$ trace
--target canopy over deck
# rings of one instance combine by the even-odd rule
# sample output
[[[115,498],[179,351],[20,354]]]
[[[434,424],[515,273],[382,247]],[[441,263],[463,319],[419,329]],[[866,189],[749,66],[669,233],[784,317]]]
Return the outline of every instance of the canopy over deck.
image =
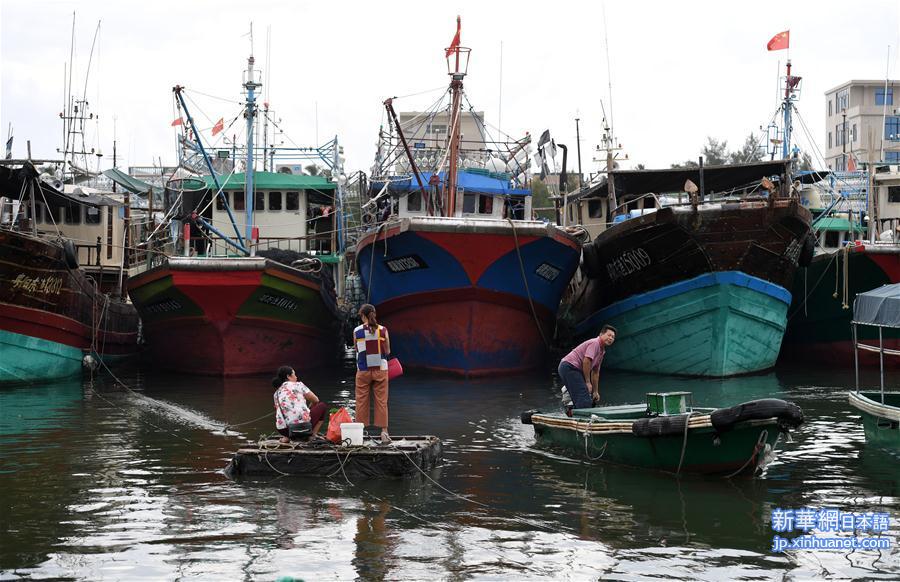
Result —
[[[884,327],[900,328],[900,283],[881,286],[868,292],[858,294],[854,302],[854,308],[853,319],[854,323]]]

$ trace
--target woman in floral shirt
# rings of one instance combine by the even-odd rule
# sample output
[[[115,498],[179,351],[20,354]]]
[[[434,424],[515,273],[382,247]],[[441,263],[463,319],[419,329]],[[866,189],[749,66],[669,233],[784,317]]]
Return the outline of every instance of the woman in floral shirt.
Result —
[[[318,433],[323,423],[327,405],[319,400],[315,394],[303,383],[299,381],[293,368],[289,366],[283,366],[278,369],[277,374],[272,383],[275,390],[274,397],[276,425],[277,431],[282,435],[281,442],[288,443],[289,437],[288,425],[304,422],[310,422],[312,426],[312,432],[313,438],[319,438]]]

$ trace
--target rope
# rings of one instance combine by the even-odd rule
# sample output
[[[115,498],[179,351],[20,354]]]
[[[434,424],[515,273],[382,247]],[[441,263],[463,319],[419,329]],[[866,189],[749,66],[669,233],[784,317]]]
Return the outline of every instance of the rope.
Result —
[[[764,445],[768,437],[768,430],[764,429],[761,433],[750,457],[748,459],[739,469],[732,473],[723,477],[723,478],[728,479],[741,473],[757,456],[759,452]]]
[[[225,434],[229,428],[237,427],[253,423],[274,415],[274,411],[273,411],[254,419],[240,423],[233,424],[229,423],[225,423],[222,429]]]
[[[681,470],[686,450],[688,432],[689,430],[689,423],[690,415],[689,413],[685,421],[685,427],[684,431],[682,447],[681,452],[679,463],[675,474],[679,475]]]
[[[542,340],[546,348],[549,349],[550,345],[545,335],[539,320],[530,290],[525,272],[524,263],[521,252],[514,221],[510,218],[506,218],[511,225],[521,274],[524,285],[533,317]]]

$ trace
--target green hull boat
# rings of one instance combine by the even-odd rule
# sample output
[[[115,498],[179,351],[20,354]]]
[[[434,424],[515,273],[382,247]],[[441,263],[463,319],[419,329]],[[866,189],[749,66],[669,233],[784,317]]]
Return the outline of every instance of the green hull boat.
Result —
[[[648,404],[599,407],[573,410],[571,418],[562,412],[527,412],[522,414],[522,423],[533,425],[538,446],[559,451],[593,462],[599,461],[676,473],[689,473],[730,476],[758,474],[771,460],[780,435],[802,424],[802,411],[794,404],[776,399],[761,399],[722,409],[693,409],[685,403],[687,393],[648,394]],[[676,403],[672,409],[673,397]]]
[[[881,447],[900,451],[900,392],[885,392],[882,399],[882,393],[877,391],[867,392],[851,391],[848,397],[850,405],[860,411],[863,422],[864,430],[867,442]]]

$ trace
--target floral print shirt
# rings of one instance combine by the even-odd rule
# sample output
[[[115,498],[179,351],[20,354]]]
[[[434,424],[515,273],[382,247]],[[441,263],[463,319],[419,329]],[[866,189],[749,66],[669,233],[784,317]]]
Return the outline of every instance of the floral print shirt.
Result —
[[[277,429],[285,429],[287,425],[310,421],[310,412],[305,395],[311,391],[303,382],[284,382],[274,393],[275,416]]]

